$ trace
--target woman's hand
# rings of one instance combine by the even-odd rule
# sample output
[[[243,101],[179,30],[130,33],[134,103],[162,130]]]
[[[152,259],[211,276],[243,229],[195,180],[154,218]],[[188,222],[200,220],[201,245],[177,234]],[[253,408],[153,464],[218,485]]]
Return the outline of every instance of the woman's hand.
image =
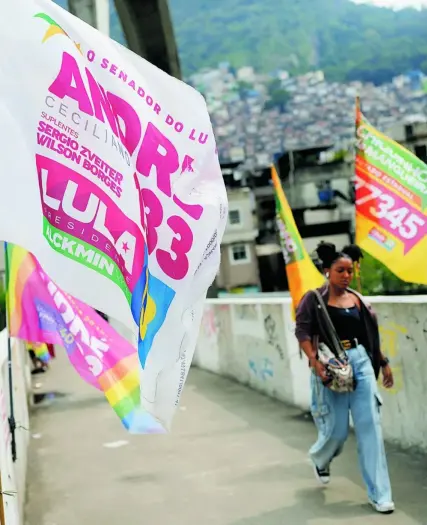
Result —
[[[328,375],[325,367],[319,360],[315,359],[310,362],[310,366],[314,369],[317,376],[320,377],[323,382],[327,382],[330,379]]]
[[[384,387],[388,389],[392,388],[394,384],[393,372],[389,364],[386,365],[386,366],[382,368],[383,384]]]

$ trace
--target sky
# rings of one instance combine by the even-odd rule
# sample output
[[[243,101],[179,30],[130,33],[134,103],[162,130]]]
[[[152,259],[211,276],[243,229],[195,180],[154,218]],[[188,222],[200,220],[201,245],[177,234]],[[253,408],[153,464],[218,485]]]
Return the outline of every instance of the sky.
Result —
[[[417,7],[415,8],[426,7],[427,9],[427,0],[352,0],[356,3],[367,3],[399,9],[399,8],[410,7]]]

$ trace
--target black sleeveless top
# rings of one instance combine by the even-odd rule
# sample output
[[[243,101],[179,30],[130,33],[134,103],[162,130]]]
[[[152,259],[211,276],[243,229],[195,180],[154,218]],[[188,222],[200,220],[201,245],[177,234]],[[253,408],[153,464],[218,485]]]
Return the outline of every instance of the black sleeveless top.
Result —
[[[363,344],[363,325],[361,317],[361,313],[357,307],[355,306],[347,308],[336,307],[329,305],[327,307],[330,318],[341,341],[342,340],[349,340],[358,339],[359,342]]]

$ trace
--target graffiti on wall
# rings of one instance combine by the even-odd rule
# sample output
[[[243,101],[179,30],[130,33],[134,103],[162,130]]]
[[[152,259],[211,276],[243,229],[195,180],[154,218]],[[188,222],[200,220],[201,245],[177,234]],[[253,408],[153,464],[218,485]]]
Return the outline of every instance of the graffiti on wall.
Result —
[[[218,317],[216,314],[214,307],[206,307],[204,313],[202,320],[202,328],[207,338],[214,338],[217,336],[219,329],[219,324]]]
[[[381,350],[390,360],[395,382],[393,389],[386,390],[390,393],[396,394],[397,393],[404,388],[402,368],[400,363],[399,348],[404,339],[414,340],[408,333],[408,329],[404,326],[391,321],[386,321],[385,323],[380,325],[379,329],[381,340]]]
[[[257,305],[255,304],[244,304],[242,305],[236,305],[235,307],[235,311],[237,319],[251,321],[257,321],[258,319],[258,314]]]
[[[274,376],[273,364],[271,360],[267,358],[261,359],[250,359],[248,362],[249,368],[251,372],[257,378],[264,382],[268,379]]]
[[[284,351],[279,342],[276,323],[272,316],[269,313],[264,319],[264,327],[267,338],[267,344],[273,347],[278,354],[281,360],[285,360],[285,355]]]
[[[291,334],[295,337],[296,324],[295,320],[288,320],[285,324],[286,333],[287,332]],[[304,356],[304,354],[301,348],[298,343],[298,349],[300,360],[302,360]]]

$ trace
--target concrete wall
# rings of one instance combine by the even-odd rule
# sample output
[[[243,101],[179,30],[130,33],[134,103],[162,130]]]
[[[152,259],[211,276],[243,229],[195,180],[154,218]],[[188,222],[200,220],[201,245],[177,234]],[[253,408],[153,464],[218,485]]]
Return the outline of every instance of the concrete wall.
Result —
[[[193,364],[207,370],[236,380],[272,397],[308,410],[310,401],[309,386],[309,371],[306,358],[300,351],[294,335],[294,323],[291,316],[290,299],[284,298],[252,299],[243,297],[234,299],[212,299],[207,301]],[[395,377],[395,386],[390,392],[381,387],[381,393],[384,399],[383,418],[385,438],[404,447],[417,447],[427,452],[427,412],[425,405],[427,390],[427,296],[412,297],[377,297],[369,299],[379,316],[383,352],[390,357]]]
[[[403,144],[407,147],[407,144],[404,144],[407,142],[408,138],[406,130],[406,124],[405,123],[401,124],[395,124],[386,131],[386,135],[390,137],[396,141]],[[427,122],[415,122],[411,124],[408,121],[408,124],[412,125],[412,136],[413,138],[417,137],[421,139],[427,136]]]
[[[23,513],[25,498],[28,444],[30,436],[29,427],[29,415],[28,411],[31,388],[31,378],[28,360],[28,354],[21,342],[17,340],[12,340],[13,399],[15,420],[17,425],[16,434],[16,442],[17,460],[13,463],[11,452],[11,436],[8,423],[10,412],[9,379],[7,356],[7,333],[3,330],[0,334],[0,466],[0,472],[3,491],[12,495],[4,494],[3,499],[3,504],[5,519],[5,525],[20,525],[24,523]]]

